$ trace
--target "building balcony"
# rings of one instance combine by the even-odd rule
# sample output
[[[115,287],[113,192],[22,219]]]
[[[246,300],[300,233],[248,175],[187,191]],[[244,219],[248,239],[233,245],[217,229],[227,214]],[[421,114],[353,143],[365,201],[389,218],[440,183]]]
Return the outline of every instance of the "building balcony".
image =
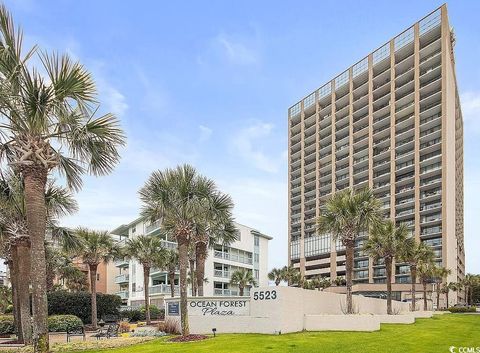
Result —
[[[159,284],[155,285],[149,286],[149,291],[151,295],[154,294],[171,294],[171,289],[169,284]],[[174,289],[175,295],[178,295],[179,293],[179,286],[175,284]]]
[[[119,292],[114,293],[118,296],[123,300],[128,299],[129,297],[129,292],[127,291],[117,291]]]
[[[128,267],[129,265],[129,261],[125,259],[116,259],[118,260],[114,260],[114,265],[117,267]]]
[[[160,227],[160,220],[156,220],[156,221],[150,224],[145,227],[145,234],[147,235],[159,229]]]
[[[115,276],[115,283],[118,284],[128,283],[129,281],[129,274],[123,274]]]

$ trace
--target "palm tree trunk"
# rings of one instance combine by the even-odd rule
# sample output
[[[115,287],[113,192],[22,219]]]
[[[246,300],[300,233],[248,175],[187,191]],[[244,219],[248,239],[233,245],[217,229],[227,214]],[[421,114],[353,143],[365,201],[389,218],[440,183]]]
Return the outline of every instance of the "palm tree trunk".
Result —
[[[47,178],[47,172],[46,168],[35,166],[24,168],[23,172],[25,189],[24,193],[25,199],[27,226],[29,232],[31,244],[31,274],[33,317],[33,332],[34,352],[47,353],[49,350],[49,341],[47,320],[48,312],[46,289],[46,269],[45,246],[46,216],[45,189]]]
[[[470,305],[473,305],[473,287],[469,286],[469,301]]]
[[[196,273],[195,266],[195,259],[189,259],[189,261],[190,271],[192,296],[196,296],[196,276],[195,271]]]
[[[207,248],[207,244],[204,242],[197,242],[196,245],[196,278],[197,284],[198,296],[204,296],[204,286],[205,268],[205,264],[208,252]]]
[[[448,309],[449,303],[449,292],[448,287],[445,293],[446,301],[445,308]]]
[[[423,297],[424,307],[424,311],[427,311],[428,307],[427,309],[427,283],[424,281],[422,281],[423,289]]]
[[[244,292],[244,286],[240,285],[239,288],[239,295],[242,296],[243,296]]]
[[[439,310],[439,306],[440,294],[440,285],[441,284],[437,283],[436,290],[436,302],[437,310]]]
[[[171,297],[174,297],[175,295],[175,282],[174,284],[175,277],[175,273],[174,271],[170,271],[168,274],[170,285]]]
[[[353,242],[346,244],[346,294],[347,314],[354,314],[353,307],[353,301],[352,292],[353,278],[354,256],[354,243]]]
[[[416,311],[416,288],[417,274],[417,270],[416,265],[410,265],[411,279],[412,284],[411,285],[411,294],[412,300],[411,311]]]
[[[28,239],[23,239],[17,243],[18,270],[17,275],[20,280],[18,281],[17,286],[20,315],[21,332],[22,330],[24,344],[28,345],[32,344],[32,326],[30,308],[30,248]]]
[[[386,271],[386,275],[387,299],[387,313],[388,315],[392,315],[392,298],[391,300],[392,284],[391,282],[392,278],[392,259],[390,258],[386,258],[385,261]]]
[[[91,301],[91,322],[93,329],[97,329],[97,314],[96,293],[96,284],[97,270],[98,264],[91,264],[90,266],[89,264],[90,279]]]
[[[178,237],[178,246],[180,278],[180,301],[181,321],[182,335],[185,336],[189,335],[188,311],[187,288],[187,279],[188,257],[188,240],[184,237]]]
[[[144,292],[145,308],[146,320],[147,326],[151,324],[150,310],[149,299],[149,287],[150,271],[150,267],[144,265],[143,267],[144,281]]]
[[[18,288],[18,262],[17,257],[16,247],[12,246],[10,251],[11,259],[8,261],[8,265],[10,273],[10,279],[12,291],[13,316],[14,320],[14,325],[16,329],[17,339],[21,342],[23,342],[23,335],[21,323],[21,315],[19,298],[18,291],[17,286]]]

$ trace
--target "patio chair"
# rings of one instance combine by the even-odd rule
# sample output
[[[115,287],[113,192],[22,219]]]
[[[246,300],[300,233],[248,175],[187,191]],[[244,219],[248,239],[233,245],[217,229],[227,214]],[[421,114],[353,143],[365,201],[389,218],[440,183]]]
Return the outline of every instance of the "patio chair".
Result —
[[[72,336],[79,336],[83,337],[83,341],[87,340],[86,339],[86,336],[84,326],[81,327],[76,329],[71,330],[67,329],[67,342],[70,342]]]
[[[104,327],[98,330],[97,333],[93,334],[92,337],[96,337],[97,339],[98,340],[102,338],[107,338],[118,337],[119,329],[119,324],[114,323],[116,324],[111,324]]]
[[[90,337],[94,337],[98,340],[102,338],[103,337],[107,337],[108,327],[102,327],[96,331],[97,332]]]
[[[120,325],[116,323],[115,323],[108,325],[107,334],[107,338],[116,337],[118,337],[119,333],[119,329]]]

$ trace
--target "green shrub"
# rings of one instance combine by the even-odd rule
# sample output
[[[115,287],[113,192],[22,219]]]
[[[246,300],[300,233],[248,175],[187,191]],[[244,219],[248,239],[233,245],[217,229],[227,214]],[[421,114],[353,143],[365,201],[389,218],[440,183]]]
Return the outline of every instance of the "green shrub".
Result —
[[[120,315],[121,319],[126,319],[130,322],[136,322],[146,320],[146,311],[144,305],[139,308],[132,308],[121,310]],[[165,315],[164,309],[160,309],[154,305],[150,305],[150,315],[152,320],[160,319],[164,319]]]
[[[12,334],[15,332],[14,319],[12,315],[0,315],[0,335],[5,335]]]
[[[10,304],[6,307],[5,312],[6,314],[10,314],[13,313],[13,306],[14,305]]]
[[[126,319],[130,322],[136,322],[142,320],[142,316],[144,319],[144,313],[139,309],[134,309],[128,308],[130,309],[121,310],[120,315],[120,316],[122,319]]]
[[[163,319],[165,315],[164,309],[160,309],[155,305],[150,305],[150,315],[151,319]],[[140,310],[142,314],[141,320],[145,320],[146,318],[146,311],[144,306],[142,306],[141,305]]]
[[[472,312],[476,312],[476,308],[475,306],[471,306],[469,307],[452,307],[448,308],[448,312],[449,311],[452,313],[463,313]]]
[[[76,292],[57,291],[48,293],[48,315],[75,315],[87,324],[91,323],[91,294],[87,292]],[[108,315],[118,316],[121,303],[120,297],[116,295],[105,294],[97,293],[97,312],[98,318],[102,318]]]
[[[84,325],[81,319],[74,315],[54,315],[48,317],[48,328],[49,332],[63,332],[77,330],[79,329]]]

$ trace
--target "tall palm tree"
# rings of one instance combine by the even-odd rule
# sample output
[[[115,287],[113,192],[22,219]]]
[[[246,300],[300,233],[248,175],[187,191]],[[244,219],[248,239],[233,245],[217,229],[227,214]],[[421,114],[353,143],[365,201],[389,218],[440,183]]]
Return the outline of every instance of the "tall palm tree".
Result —
[[[409,264],[410,269],[411,285],[411,299],[412,297],[411,311],[416,311],[416,294],[417,272],[417,268],[420,262],[429,262],[433,261],[434,257],[433,250],[422,242],[417,242],[413,237],[405,240],[405,241],[401,249],[401,253],[399,257],[400,260]]]
[[[168,280],[170,287],[171,297],[175,297],[175,276],[179,266],[179,261],[178,252],[174,249],[167,249],[166,251],[162,252],[161,257],[159,261],[159,267],[163,269],[163,270],[167,272]]]
[[[352,296],[354,253],[355,241],[361,232],[368,231],[370,227],[378,223],[382,217],[380,206],[380,202],[374,197],[372,190],[366,189],[355,191],[351,189],[347,189],[336,193],[320,208],[320,216],[317,222],[317,229],[320,234],[330,233],[334,239],[339,239],[346,248],[346,290],[347,314],[354,314]]]
[[[268,276],[269,280],[274,281],[276,286],[279,286],[281,282],[283,279],[283,270],[279,268],[273,268],[268,274]]]
[[[187,285],[188,251],[191,242],[195,241],[195,237],[198,233],[196,228],[198,224],[202,224],[203,218],[212,204],[212,195],[215,191],[215,185],[213,181],[198,174],[196,170],[190,165],[183,165],[173,169],[153,172],[149,179],[139,193],[143,206],[142,214],[148,219],[154,220],[161,219],[161,227],[164,232],[174,237],[178,245],[180,281],[180,304],[182,335],[189,335],[187,296]]]
[[[203,296],[204,292],[205,274],[205,262],[208,255],[208,248],[212,248],[216,244],[228,245],[238,239],[238,232],[233,221],[232,210],[234,205],[230,196],[215,190],[210,197],[211,201],[209,207],[202,218],[196,223],[195,248],[195,261],[196,267],[195,271],[196,277],[196,287],[199,296]]]
[[[145,311],[147,324],[151,325],[149,298],[149,290],[150,272],[153,267],[158,264],[163,252],[166,251],[158,237],[141,235],[132,239],[128,239],[123,250],[124,255],[128,258],[137,260],[142,265],[143,269]]]
[[[436,284],[436,293],[437,299],[436,297],[437,311],[439,308],[441,288],[443,282],[446,281],[447,276],[451,273],[451,270],[444,267],[439,266],[435,266],[432,271],[432,275],[433,279]]]
[[[113,240],[109,233],[105,231],[96,231],[80,227],[75,230],[75,234],[79,238],[80,244],[78,248],[73,251],[74,254],[82,259],[82,262],[89,266],[90,281],[91,301],[91,317],[92,325],[96,330],[97,326],[96,283],[97,279],[97,269],[99,264],[108,262],[114,258],[119,256],[120,250]]]
[[[434,276],[434,272],[435,268],[433,261],[423,261],[418,264],[417,269],[417,274],[422,285],[423,289],[423,301],[424,305],[423,306],[423,310],[426,311],[428,310],[427,299],[427,285],[432,282]]]
[[[393,314],[392,307],[392,300],[391,296],[392,292],[392,265],[395,258],[401,254],[402,247],[407,237],[408,232],[406,227],[404,225],[396,226],[394,222],[390,220],[384,222],[373,227],[369,238],[364,245],[364,249],[367,254],[375,260],[383,259],[385,264],[386,270],[387,304],[387,314]]]
[[[24,53],[22,49],[22,31],[16,29],[11,16],[3,4],[0,8],[0,75],[2,79],[0,99],[0,160],[7,162],[24,177],[27,227],[30,236],[31,272],[35,351],[48,352],[49,348],[47,318],[45,245],[46,220],[45,191],[48,175],[55,170],[65,177],[69,186],[75,189],[81,188],[81,175],[88,172],[94,175],[108,174],[119,161],[118,147],[125,143],[125,138],[114,115],[108,114],[95,118],[96,92],[94,80],[88,71],[79,63],[74,61],[67,55],[50,54],[44,51],[37,53],[35,46]],[[34,69],[29,61],[36,54],[40,60],[41,69]]]
[[[26,344],[32,344],[32,327],[30,315],[30,239],[27,229],[25,192],[23,178],[19,175],[7,170],[2,175],[0,179],[0,236],[8,243],[10,266],[13,270],[12,282],[14,286],[15,300],[14,299],[16,318],[19,323],[19,338]],[[56,221],[59,217],[76,212],[78,208],[73,196],[67,189],[56,185],[50,179],[47,183],[44,197],[47,217],[46,226],[50,232],[60,244],[69,239],[69,235],[61,236],[61,228],[56,225]]]
[[[197,291],[196,270],[196,258],[195,243],[192,241],[189,246],[188,252],[189,266],[189,275],[190,279],[189,283],[191,284],[191,290],[192,296],[196,296],[197,295]]]
[[[251,270],[248,270],[243,268],[238,270],[237,270],[232,273],[230,281],[231,284],[238,285],[239,289],[239,295],[242,296],[244,295],[244,291],[245,287],[250,286],[254,286],[256,285],[256,281],[253,275]]]

